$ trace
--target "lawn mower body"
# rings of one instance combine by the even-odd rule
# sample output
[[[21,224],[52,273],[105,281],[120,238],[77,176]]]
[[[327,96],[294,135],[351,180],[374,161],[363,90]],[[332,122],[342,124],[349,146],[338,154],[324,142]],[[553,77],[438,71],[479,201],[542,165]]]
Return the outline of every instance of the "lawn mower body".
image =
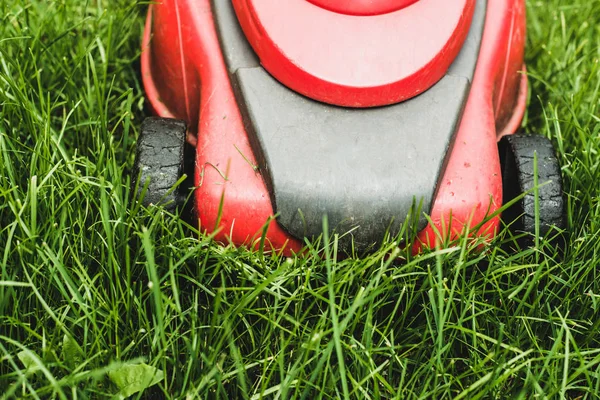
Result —
[[[525,10],[524,0],[411,0],[363,2],[338,2],[331,0],[163,0],[150,6],[143,43],[142,64],[143,82],[154,114],[188,122],[188,142],[195,147],[194,207],[201,227],[221,241],[256,246],[262,236],[272,249],[300,250],[303,238],[318,235],[323,215],[328,215],[331,226],[341,233],[355,229],[352,236],[362,249],[381,240],[386,232],[396,233],[411,214],[418,233],[413,245],[415,251],[465,233],[491,239],[499,228],[498,210],[502,205],[502,177],[497,143],[503,136],[513,134],[520,124],[526,106],[527,82],[524,72]]]

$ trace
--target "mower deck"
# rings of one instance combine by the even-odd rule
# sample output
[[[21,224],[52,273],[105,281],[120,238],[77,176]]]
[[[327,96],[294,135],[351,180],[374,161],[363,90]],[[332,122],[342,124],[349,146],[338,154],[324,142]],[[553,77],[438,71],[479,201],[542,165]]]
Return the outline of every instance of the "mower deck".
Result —
[[[333,230],[347,235],[355,249],[364,250],[381,241],[387,233],[396,235],[407,220],[415,223],[407,231],[419,231],[414,243],[414,250],[460,235],[467,226],[471,234],[492,238],[499,225],[498,209],[502,204],[502,182],[497,142],[502,136],[516,132],[525,108],[527,81],[522,71],[525,24],[523,0],[476,1],[460,0],[376,1],[378,9],[325,0],[292,0],[288,3],[253,0],[165,0],[150,8],[142,58],[144,84],[156,114],[187,120],[189,141],[196,146],[195,209],[201,226],[222,241],[253,245],[263,236],[273,249],[299,250],[303,240],[321,234],[323,215],[327,215]],[[386,22],[389,33],[402,28],[389,22],[405,20],[410,15],[419,22],[419,39],[398,38],[403,44],[391,43],[387,49],[404,49],[402,55],[381,53],[392,36],[382,36],[375,47],[382,56],[379,68],[359,30],[347,36],[356,39],[363,58],[357,58],[352,46],[340,45],[344,31],[334,27],[369,26],[375,21]],[[285,36],[286,29],[298,33],[291,10],[297,10],[299,20],[312,16],[315,30],[322,33],[319,41],[308,27],[304,35]],[[423,44],[411,59],[410,43]],[[445,20],[436,6],[448,7]],[[428,51],[430,62],[419,58]],[[424,18],[423,10],[431,10],[430,18]]]

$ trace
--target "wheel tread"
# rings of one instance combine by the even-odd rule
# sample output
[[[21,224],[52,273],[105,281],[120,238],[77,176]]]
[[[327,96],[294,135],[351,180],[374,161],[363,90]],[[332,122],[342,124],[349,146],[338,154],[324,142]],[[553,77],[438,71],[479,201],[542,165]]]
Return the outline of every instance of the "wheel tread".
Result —
[[[524,197],[506,212],[505,222],[510,223],[514,222],[513,229],[535,234],[535,191],[533,191],[535,180],[535,161],[537,152],[537,158],[539,219],[540,224],[539,231],[541,236],[545,236],[552,227],[565,228],[566,223],[560,166],[554,152],[554,148],[550,140],[542,136],[534,135],[515,134],[504,137],[500,143],[501,158],[503,162],[503,171],[504,203],[512,200],[522,193],[527,192]]]
[[[135,170],[140,179],[139,184],[139,193],[143,190],[144,186],[148,182],[147,190],[142,202],[145,206],[162,204],[168,211],[174,211],[182,202],[182,194],[180,189],[171,190],[180,178],[183,172],[186,125],[185,121],[164,118],[153,117],[144,119],[137,149]]]

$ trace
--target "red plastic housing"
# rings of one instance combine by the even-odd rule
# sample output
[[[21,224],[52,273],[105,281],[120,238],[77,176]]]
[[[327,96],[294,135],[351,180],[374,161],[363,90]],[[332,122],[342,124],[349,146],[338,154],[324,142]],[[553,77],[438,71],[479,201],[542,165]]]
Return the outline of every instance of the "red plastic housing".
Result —
[[[210,0],[164,0],[150,7],[143,43],[142,72],[146,93],[155,113],[161,116],[182,118],[189,123],[189,141],[196,146],[195,203],[201,229],[214,233],[219,241],[256,246],[265,228],[267,241],[273,249],[282,249],[287,253],[300,250],[302,244],[279,227],[273,216],[273,209],[265,183],[255,168],[256,160],[250,146],[223,57],[214,23]],[[499,225],[499,216],[488,219],[502,204],[502,184],[497,142],[503,135],[512,134],[519,126],[526,106],[527,82],[523,62],[526,24],[524,0],[489,0],[481,49],[466,108],[445,170],[440,180],[430,215],[432,223],[420,232],[413,248],[416,253],[424,246],[433,247],[445,239],[460,237],[467,227],[471,235],[487,238],[494,237]],[[455,8],[463,7],[461,17],[470,21],[472,3],[467,0],[444,0],[440,3],[453,3]],[[441,77],[445,72],[444,65],[455,58],[438,53],[431,55],[432,59],[446,57],[446,61],[430,72]],[[323,13],[323,20],[342,15],[319,7],[305,0],[290,0],[290,4],[303,1]],[[457,25],[452,52],[459,52],[465,27]],[[421,0],[405,8],[385,14],[403,13],[422,4],[436,3],[436,0]],[[234,4],[260,4],[263,0],[234,0]],[[374,105],[365,94],[366,102],[359,101],[356,106]],[[379,43],[379,50],[383,52],[390,43]],[[438,44],[437,51],[446,52],[448,48]],[[380,16],[352,16],[351,18],[376,18]],[[430,43],[424,39],[424,47]],[[429,87],[422,83],[416,86]]]
[[[461,49],[469,30],[475,7],[475,0],[422,0],[408,7],[393,12],[365,17],[330,12],[305,0],[233,0],[237,15],[248,40],[257,54],[263,67],[278,80],[297,92],[316,100],[341,106],[366,107],[389,105],[411,98],[428,89],[442,77]],[[345,4],[357,5],[349,1]]]

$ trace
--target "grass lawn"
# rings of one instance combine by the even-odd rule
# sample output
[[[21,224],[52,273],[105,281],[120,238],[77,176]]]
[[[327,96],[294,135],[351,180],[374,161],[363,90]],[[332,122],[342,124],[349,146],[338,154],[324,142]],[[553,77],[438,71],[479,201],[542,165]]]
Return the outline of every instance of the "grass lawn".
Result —
[[[305,257],[288,258],[219,246],[160,208],[141,209],[129,187],[137,135],[145,113],[138,61],[146,5],[130,0],[1,0],[0,15],[0,399],[25,398],[91,399],[133,396],[144,398],[299,398],[594,398],[600,391],[600,239],[600,116],[600,0],[528,0],[528,67],[532,93],[523,129],[550,137],[558,150],[568,202],[569,235],[563,255],[542,239],[536,248],[508,252],[501,242],[509,239],[506,233],[482,252],[474,252],[463,242],[393,264],[385,256],[396,248],[392,241],[367,258],[340,260],[315,256],[321,248],[335,249],[335,241],[316,243]]]

